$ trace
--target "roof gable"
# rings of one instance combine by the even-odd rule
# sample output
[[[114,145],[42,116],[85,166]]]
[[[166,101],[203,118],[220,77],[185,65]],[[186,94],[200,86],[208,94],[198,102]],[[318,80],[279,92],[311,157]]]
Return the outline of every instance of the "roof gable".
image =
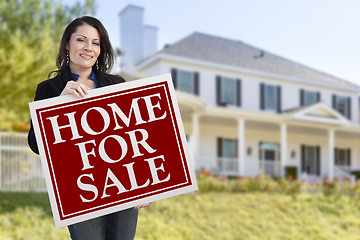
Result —
[[[319,102],[314,104],[308,105],[295,109],[291,111],[287,112],[288,118],[288,119],[295,120],[313,122],[328,124],[335,125],[346,125],[350,123],[350,121],[340,113],[326,105],[326,104],[322,102]]]

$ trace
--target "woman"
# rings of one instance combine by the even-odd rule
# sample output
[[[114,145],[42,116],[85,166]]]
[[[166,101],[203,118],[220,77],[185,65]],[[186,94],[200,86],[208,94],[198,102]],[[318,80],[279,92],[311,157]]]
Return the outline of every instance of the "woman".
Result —
[[[34,101],[54,97],[61,95],[71,94],[79,98],[83,97],[92,89],[118,83],[124,82],[123,77],[107,74],[114,62],[114,56],[110,41],[106,30],[100,21],[93,17],[85,16],[74,20],[66,27],[60,43],[59,52],[56,61],[57,70],[49,74],[55,73],[55,77],[42,82],[37,87],[36,93]],[[68,226],[72,240],[107,240],[134,239],[137,223],[138,209],[147,206],[147,204],[100,217]],[[28,136],[28,142],[30,147],[35,153],[39,154],[32,124]]]

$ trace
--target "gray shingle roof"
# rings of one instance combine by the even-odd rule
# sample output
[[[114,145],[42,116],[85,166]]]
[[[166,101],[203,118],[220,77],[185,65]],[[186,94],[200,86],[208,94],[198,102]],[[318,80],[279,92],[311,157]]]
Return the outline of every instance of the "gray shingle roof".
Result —
[[[266,51],[239,41],[224,38],[196,32],[167,47],[159,52],[162,53],[193,59],[211,62],[265,72],[303,79],[305,79],[338,85],[346,87],[353,87],[359,89],[360,87],[350,82],[303,65]]]

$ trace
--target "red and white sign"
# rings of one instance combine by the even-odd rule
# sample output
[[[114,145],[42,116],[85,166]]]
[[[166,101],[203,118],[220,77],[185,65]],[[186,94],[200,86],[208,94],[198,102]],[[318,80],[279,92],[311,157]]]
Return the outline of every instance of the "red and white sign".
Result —
[[[170,74],[166,74],[153,77],[109,86],[92,90],[84,99],[77,99],[70,95],[47,99],[30,103],[30,110],[43,168],[56,227],[61,227],[146,203],[197,190],[197,186],[192,164],[189,160],[186,139],[176,98]]]

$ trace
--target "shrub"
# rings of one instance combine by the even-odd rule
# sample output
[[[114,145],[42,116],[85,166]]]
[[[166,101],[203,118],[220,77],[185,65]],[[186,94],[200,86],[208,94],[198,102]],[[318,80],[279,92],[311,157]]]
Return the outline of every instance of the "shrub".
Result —
[[[360,171],[352,171],[351,174],[354,175],[355,175],[356,179],[356,180],[360,179]]]
[[[297,177],[297,167],[294,167],[289,166],[285,167],[285,176],[288,178],[296,179]]]
[[[278,179],[274,179],[265,175],[261,174],[256,177],[245,177],[233,178],[231,179],[223,176],[219,177],[215,177],[206,171],[199,171],[198,176],[197,184],[198,182],[199,191],[204,192],[232,192],[236,193],[259,192],[281,193],[292,194],[300,193],[302,182],[280,178]]]
[[[302,193],[318,194],[321,193],[327,196],[336,195],[360,196],[360,180],[352,184],[350,180],[345,178],[340,182],[336,177],[331,181],[326,178],[321,181],[311,183],[307,183],[304,181],[297,180],[291,177],[285,178],[279,178],[275,179],[271,177],[261,174],[256,177],[246,177],[230,178],[223,176],[215,176],[207,171],[203,170],[198,172],[197,181],[200,192],[219,192],[242,193],[262,192],[269,193],[287,194],[290,195]]]

